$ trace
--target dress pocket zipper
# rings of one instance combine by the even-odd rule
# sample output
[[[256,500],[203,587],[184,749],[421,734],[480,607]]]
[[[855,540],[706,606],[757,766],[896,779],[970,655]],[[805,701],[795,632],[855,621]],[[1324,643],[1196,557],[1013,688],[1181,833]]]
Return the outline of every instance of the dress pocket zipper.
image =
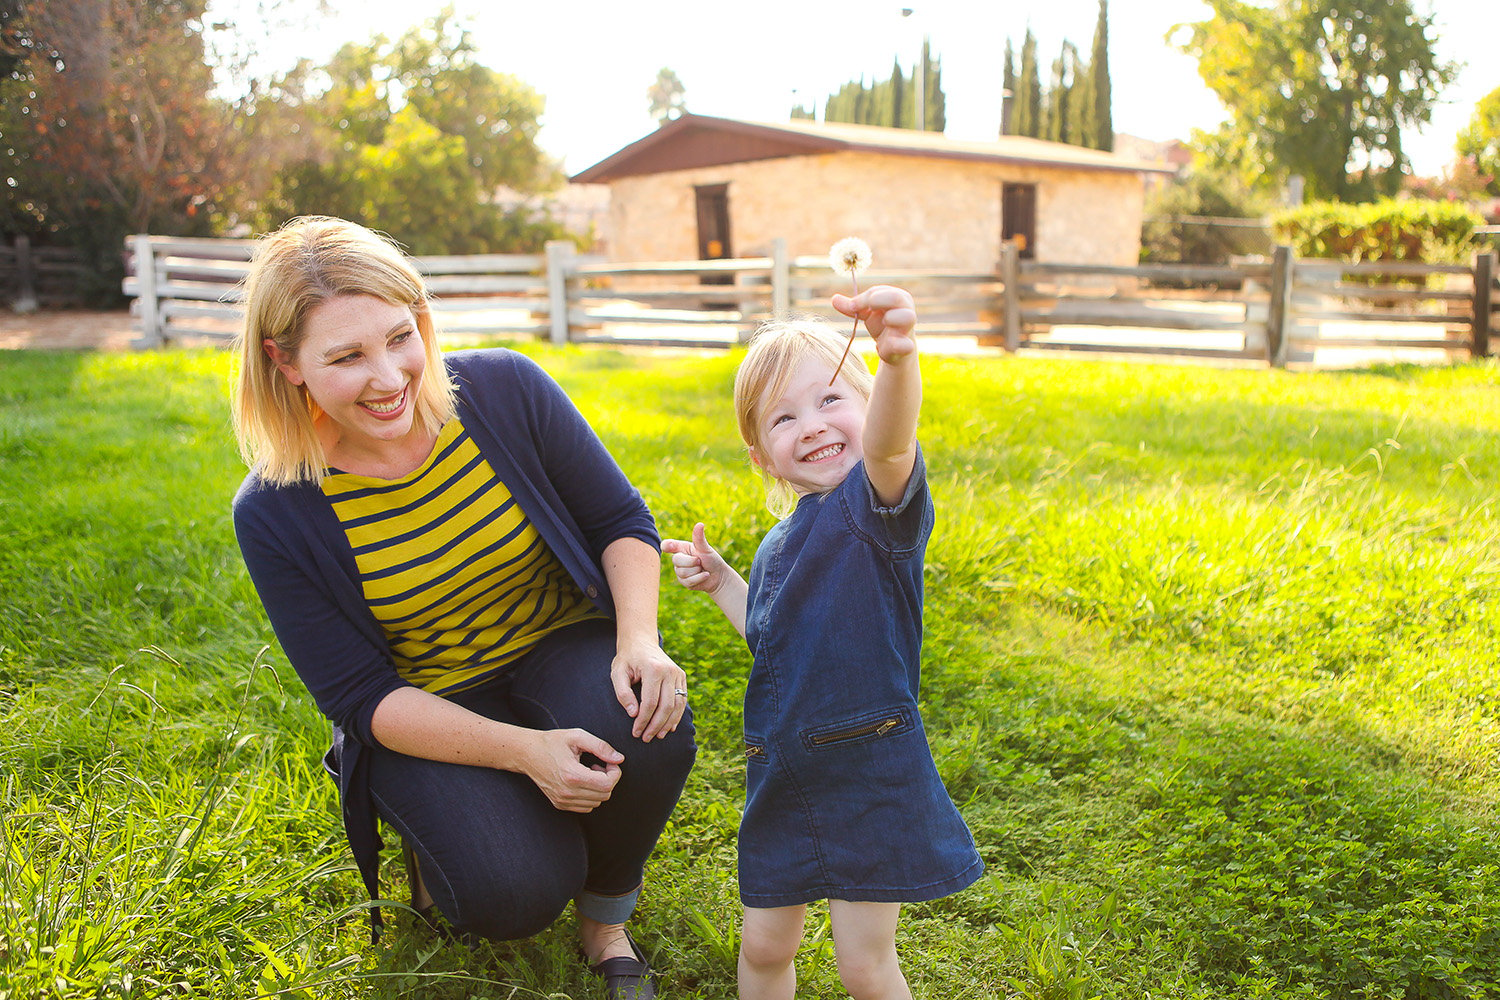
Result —
[[[877,720],[853,728],[807,736],[808,740],[816,747],[823,747],[839,742],[873,736],[881,736],[902,723],[903,719],[899,715]]]

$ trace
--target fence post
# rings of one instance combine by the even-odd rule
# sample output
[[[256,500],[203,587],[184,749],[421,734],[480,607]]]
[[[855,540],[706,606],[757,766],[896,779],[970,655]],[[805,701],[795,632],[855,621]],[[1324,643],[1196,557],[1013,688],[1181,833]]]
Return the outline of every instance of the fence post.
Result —
[[[161,346],[164,340],[156,288],[156,274],[155,259],[150,236],[146,234],[138,234],[131,237],[133,248],[138,291],[138,306],[142,336],[136,345],[146,348]]]
[[[575,245],[569,240],[546,241],[545,247],[551,341],[557,344],[566,344],[569,338],[569,323],[567,293],[567,282],[573,269],[575,256]]]
[[[1273,249],[1266,334],[1267,340],[1266,346],[1268,363],[1274,367],[1285,367],[1287,350],[1286,332],[1291,300],[1294,259],[1290,246],[1278,245]]]
[[[775,320],[785,320],[790,313],[791,293],[791,272],[786,240],[782,237],[775,237],[772,242],[772,315]]]
[[[38,300],[33,256],[29,237],[25,235],[16,235],[14,247],[17,265],[17,295],[12,307],[16,313],[29,313],[38,309]]]
[[[1496,270],[1496,252],[1490,251],[1475,255],[1473,273],[1474,288],[1471,351],[1472,357],[1481,358],[1488,356],[1493,304],[1493,292]]]
[[[1003,286],[1003,329],[1005,350],[1010,353],[1015,353],[1019,347],[1021,327],[1020,312],[1019,253],[1016,243],[1012,240],[1006,240],[1001,244],[1000,275]]]

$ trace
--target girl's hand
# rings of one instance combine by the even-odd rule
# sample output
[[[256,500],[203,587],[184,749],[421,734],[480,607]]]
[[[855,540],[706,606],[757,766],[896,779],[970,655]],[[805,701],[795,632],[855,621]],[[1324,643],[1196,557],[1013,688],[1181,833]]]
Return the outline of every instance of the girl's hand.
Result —
[[[668,539],[662,541],[662,551],[671,554],[673,569],[678,583],[691,590],[697,590],[713,596],[723,585],[729,574],[729,567],[720,554],[707,543],[704,523],[700,522],[694,525],[692,541]]]
[[[675,731],[687,707],[687,681],[685,673],[655,641],[640,640],[618,648],[611,669],[611,679],[620,703],[634,719],[632,734],[646,742]],[[634,688],[638,684],[641,692],[638,701]]]
[[[624,757],[603,740],[581,729],[539,731],[524,770],[558,810],[587,814],[609,799],[621,775],[620,765]],[[595,762],[584,764],[583,755],[591,755]]]
[[[832,306],[843,315],[860,319],[875,340],[877,353],[882,361],[888,363],[896,362],[916,352],[914,330],[917,320],[913,296],[908,291],[890,285],[875,285],[853,297],[837,294],[832,297]]]

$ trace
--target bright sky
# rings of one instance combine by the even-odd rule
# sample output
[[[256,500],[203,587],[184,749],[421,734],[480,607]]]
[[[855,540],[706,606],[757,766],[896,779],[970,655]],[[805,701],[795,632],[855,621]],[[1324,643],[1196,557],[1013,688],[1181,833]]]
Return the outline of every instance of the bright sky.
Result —
[[[817,103],[849,79],[886,77],[896,56],[909,71],[925,33],[942,65],[949,135],[961,139],[989,139],[998,133],[1004,45],[1009,37],[1018,54],[1028,24],[1037,38],[1044,83],[1064,40],[1073,41],[1087,59],[1097,18],[1098,0],[913,0],[909,18],[898,2],[862,0],[761,0],[749,5],[714,0],[450,0],[457,13],[471,25],[485,65],[519,77],[547,99],[540,144],[575,174],[654,130],[645,94],[662,67],[672,68],[684,84],[686,106],[691,112],[760,121],[785,121],[794,102]],[[1109,6],[1110,56],[1115,130],[1154,140],[1188,139],[1192,128],[1212,128],[1225,117],[1222,107],[1198,78],[1195,61],[1163,40],[1173,25],[1207,17],[1204,0],[1113,0]],[[1403,137],[1417,174],[1436,174],[1452,160],[1455,135],[1471,119],[1476,101],[1500,84],[1497,61],[1483,51],[1500,32],[1500,7],[1491,0],[1415,0],[1417,8],[1436,11],[1439,58],[1467,63],[1423,134]],[[269,38],[289,37],[286,63],[298,55],[325,56],[345,41],[366,41],[377,32],[395,36],[443,6],[434,0],[327,0],[336,14],[311,30],[269,31]],[[228,9],[249,0],[214,0],[215,7]]]

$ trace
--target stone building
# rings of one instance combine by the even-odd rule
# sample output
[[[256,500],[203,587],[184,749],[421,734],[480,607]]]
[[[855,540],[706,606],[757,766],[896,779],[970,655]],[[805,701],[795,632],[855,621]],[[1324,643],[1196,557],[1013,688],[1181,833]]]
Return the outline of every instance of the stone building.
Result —
[[[971,143],[915,130],[807,121],[771,125],[687,113],[570,179],[577,183],[603,183],[610,189],[608,232],[610,258],[623,261],[709,259],[765,255],[775,237],[784,237],[792,255],[824,253],[836,239],[856,234],[874,247],[879,267],[994,269],[1003,239],[1018,239],[1024,256],[1050,261],[1132,265],[1138,260],[1144,200],[1143,177],[1172,173],[1168,164],[1127,159],[1107,152],[1023,137]]]

